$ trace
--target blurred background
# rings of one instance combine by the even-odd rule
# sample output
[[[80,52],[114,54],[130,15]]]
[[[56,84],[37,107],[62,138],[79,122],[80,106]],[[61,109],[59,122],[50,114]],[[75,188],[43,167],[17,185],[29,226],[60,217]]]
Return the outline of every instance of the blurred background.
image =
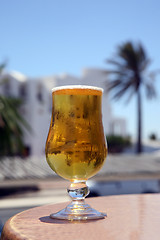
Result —
[[[160,117],[160,59],[159,48],[160,36],[159,25],[160,19],[159,10],[160,4],[158,0],[148,1],[129,1],[125,0],[119,1],[92,0],[84,1],[45,0],[23,1],[17,0],[11,1],[0,1],[0,27],[1,31],[0,46],[0,228],[2,229],[4,222],[13,215],[23,210],[44,204],[68,201],[69,199],[66,193],[66,187],[70,184],[56,175],[48,166],[45,159],[45,143],[50,123],[52,107],[52,98],[51,93],[53,87],[76,84],[97,86],[104,89],[102,112],[104,129],[108,144],[109,154],[102,170],[88,182],[91,191],[90,196],[98,196],[118,194],[135,194],[156,193],[160,192],[160,129],[159,125]]]

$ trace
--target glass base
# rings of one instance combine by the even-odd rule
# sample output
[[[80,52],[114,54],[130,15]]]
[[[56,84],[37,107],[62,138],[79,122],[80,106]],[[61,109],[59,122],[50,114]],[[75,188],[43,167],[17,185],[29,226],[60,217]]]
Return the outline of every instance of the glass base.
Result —
[[[89,194],[89,190],[87,184],[86,186],[86,182],[81,180],[81,181],[76,180],[72,182],[67,190],[70,197],[71,197],[72,201],[66,208],[56,213],[51,214],[50,217],[55,219],[66,220],[74,221],[87,220],[102,219],[107,216],[105,213],[102,213],[90,207],[90,205],[86,204],[85,201],[85,197]]]
[[[75,201],[70,204],[64,209],[56,213],[51,214],[50,217],[54,219],[67,220],[73,221],[86,220],[102,219],[106,217],[107,215],[104,213],[102,213],[92,208],[87,204],[82,203],[81,205],[78,200],[78,202]]]

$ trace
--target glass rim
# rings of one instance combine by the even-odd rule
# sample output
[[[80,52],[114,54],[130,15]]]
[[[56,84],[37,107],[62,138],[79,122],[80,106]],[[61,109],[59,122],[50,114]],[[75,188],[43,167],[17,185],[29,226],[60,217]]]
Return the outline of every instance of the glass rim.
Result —
[[[103,88],[98,87],[94,86],[82,85],[67,85],[63,86],[60,86],[52,88],[52,93],[56,91],[69,89],[73,90],[71,89],[83,89],[81,90],[86,89],[87,89],[99,91],[103,93],[104,89],[103,91]]]

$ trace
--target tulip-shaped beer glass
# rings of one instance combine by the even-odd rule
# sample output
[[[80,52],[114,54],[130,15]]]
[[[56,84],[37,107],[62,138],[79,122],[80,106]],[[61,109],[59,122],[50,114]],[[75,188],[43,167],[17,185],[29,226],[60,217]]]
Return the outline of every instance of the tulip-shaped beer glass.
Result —
[[[51,218],[73,220],[83,220],[104,218],[105,214],[99,212],[92,208],[87,204],[85,202],[85,198],[89,192],[86,182],[87,179],[95,175],[101,168],[105,160],[107,153],[107,148],[103,130],[101,107],[103,89],[99,88],[87,86],[74,86],[57,87],[52,90],[52,114],[49,132],[46,143],[46,158],[49,165],[53,171],[63,178],[70,180],[70,185],[68,189],[68,193],[73,201],[65,208],[57,213],[51,214]]]

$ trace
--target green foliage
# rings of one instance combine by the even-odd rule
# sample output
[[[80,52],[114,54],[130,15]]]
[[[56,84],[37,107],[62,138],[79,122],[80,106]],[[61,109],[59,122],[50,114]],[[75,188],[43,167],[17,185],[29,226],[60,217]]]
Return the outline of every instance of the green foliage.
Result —
[[[0,94],[0,157],[7,155],[10,156],[21,155],[23,151],[24,147],[23,142],[23,128],[30,130],[31,130],[29,126],[25,120],[21,115],[19,111],[20,105],[21,107],[22,102],[20,99],[11,97],[1,96]],[[4,66],[0,64],[0,73],[1,73]],[[2,78],[1,84],[5,83],[6,79],[4,82]]]
[[[150,134],[149,139],[152,140],[157,140],[157,137],[155,133],[151,133],[153,134]]]
[[[17,99],[18,98],[13,98],[2,96],[0,96],[0,156],[8,155],[12,156],[21,153],[23,149],[23,143],[22,139],[23,135],[22,126],[24,126],[28,129],[30,128],[29,127],[25,120],[23,119],[18,110],[21,104],[21,100]]]
[[[106,137],[108,145],[108,149],[109,153],[118,153],[122,152],[125,148],[131,146],[131,142],[130,137],[124,137],[117,135],[110,135]]]

